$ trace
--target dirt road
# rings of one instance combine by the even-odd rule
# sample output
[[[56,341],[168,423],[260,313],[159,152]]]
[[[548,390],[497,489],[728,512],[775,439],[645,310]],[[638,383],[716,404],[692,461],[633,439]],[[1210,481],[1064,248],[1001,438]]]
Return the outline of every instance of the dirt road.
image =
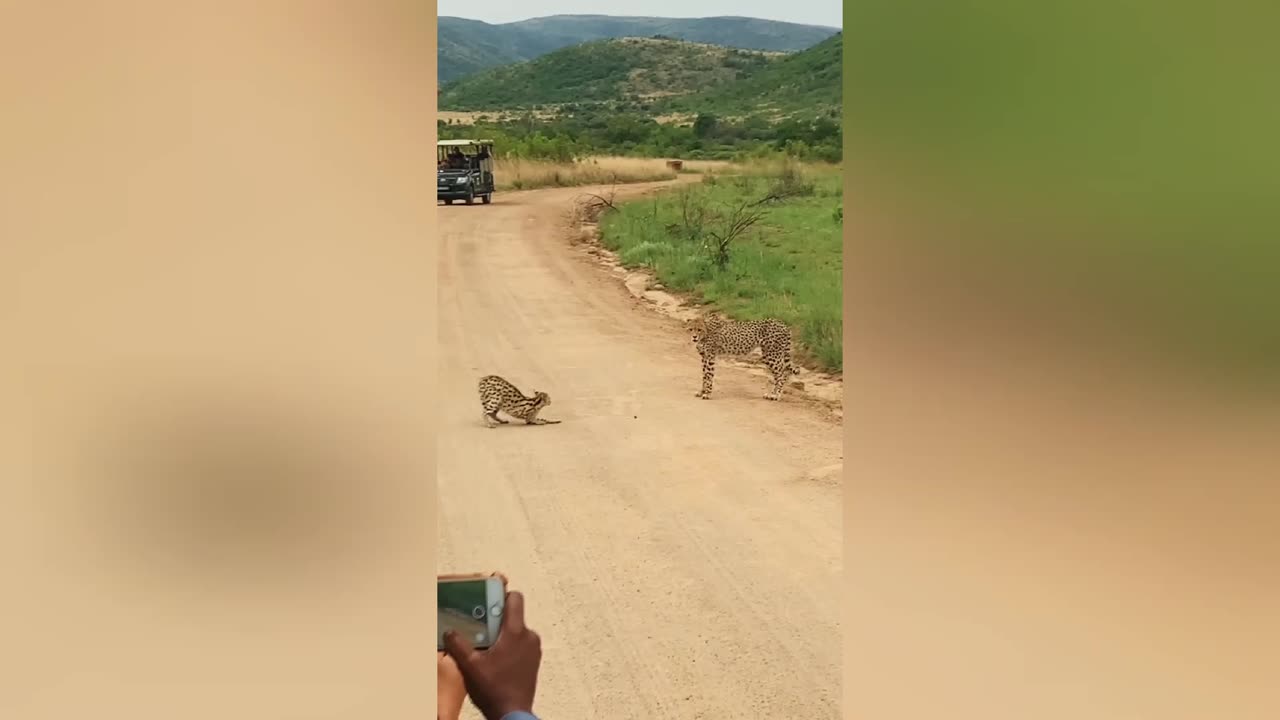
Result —
[[[842,463],[841,426],[793,396],[774,404],[761,399],[764,381],[729,367],[718,372],[715,400],[698,401],[699,359],[678,323],[635,305],[619,283],[575,254],[564,239],[564,213],[584,188],[501,194],[490,205],[439,207],[441,401],[439,436],[439,567],[442,572],[502,569],[527,596],[529,623],[543,635],[545,656],[536,709],[550,719],[839,717],[841,516],[839,475],[814,480],[812,472]],[[553,398],[545,417],[564,420],[560,425],[484,427],[475,385],[488,372],[505,376],[527,393],[542,389]]]

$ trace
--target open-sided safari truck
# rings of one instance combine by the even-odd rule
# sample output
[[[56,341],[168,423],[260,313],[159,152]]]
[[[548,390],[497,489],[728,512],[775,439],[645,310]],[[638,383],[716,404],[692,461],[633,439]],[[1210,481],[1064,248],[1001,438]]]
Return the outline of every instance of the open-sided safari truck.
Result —
[[[493,140],[438,140],[438,170],[437,199],[451,205],[456,200],[462,200],[471,205],[477,197],[485,204],[490,204],[494,190],[493,159]]]

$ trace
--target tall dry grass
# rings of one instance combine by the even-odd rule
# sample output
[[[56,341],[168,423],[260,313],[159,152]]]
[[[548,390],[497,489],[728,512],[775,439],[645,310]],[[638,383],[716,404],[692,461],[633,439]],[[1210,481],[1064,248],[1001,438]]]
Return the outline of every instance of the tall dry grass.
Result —
[[[505,158],[495,161],[495,171],[498,189],[528,189],[550,187],[564,187],[599,184],[648,182],[674,179],[675,175],[661,160],[648,160],[624,158],[593,158],[570,163],[514,158]]]
[[[672,180],[678,174],[666,166],[666,159],[606,156],[584,158],[575,162],[563,162],[506,157],[495,160],[496,187],[500,190],[513,190],[590,185],[639,183]],[[681,173],[713,175],[729,175],[776,176],[804,168],[805,173],[822,177],[840,172],[840,164],[801,162],[784,156],[749,160],[741,163],[719,160],[684,160]]]
[[[803,161],[783,155],[775,155],[762,158],[752,158],[739,163],[721,163],[710,172],[725,174],[737,174],[762,177],[776,177],[801,174],[818,178],[824,178],[842,171],[842,164],[813,161]]]
[[[513,158],[500,158],[495,161],[495,173],[498,190],[517,190],[550,187],[566,187],[601,184],[621,184],[673,180],[677,174],[667,167],[665,159],[614,157],[591,157],[571,163]],[[710,172],[727,168],[729,163],[713,161],[684,161],[683,172]]]

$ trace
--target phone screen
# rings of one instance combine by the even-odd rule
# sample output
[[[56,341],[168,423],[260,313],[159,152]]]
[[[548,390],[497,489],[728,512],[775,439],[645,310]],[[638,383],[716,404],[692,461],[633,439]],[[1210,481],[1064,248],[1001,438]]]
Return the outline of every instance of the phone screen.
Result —
[[[439,581],[437,585],[438,649],[443,649],[443,636],[448,630],[456,631],[466,638],[477,648],[488,648],[497,637],[503,603],[501,580],[492,578],[479,578],[453,581]]]

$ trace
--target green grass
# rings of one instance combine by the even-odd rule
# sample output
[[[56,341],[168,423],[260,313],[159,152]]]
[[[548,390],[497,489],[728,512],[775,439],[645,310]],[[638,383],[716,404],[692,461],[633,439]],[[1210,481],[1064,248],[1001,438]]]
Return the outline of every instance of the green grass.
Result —
[[[776,317],[792,325],[801,359],[823,370],[842,371],[842,225],[836,214],[842,203],[842,179],[838,170],[803,169],[805,180],[813,183],[812,193],[770,206],[767,216],[732,246],[728,264],[721,270],[703,244],[683,231],[682,203],[720,213],[742,201],[761,196],[777,179],[776,173],[740,176],[709,175],[703,182],[625,204],[602,220],[602,241],[619,254],[624,265],[649,267],[670,290],[686,292],[735,319]]]

